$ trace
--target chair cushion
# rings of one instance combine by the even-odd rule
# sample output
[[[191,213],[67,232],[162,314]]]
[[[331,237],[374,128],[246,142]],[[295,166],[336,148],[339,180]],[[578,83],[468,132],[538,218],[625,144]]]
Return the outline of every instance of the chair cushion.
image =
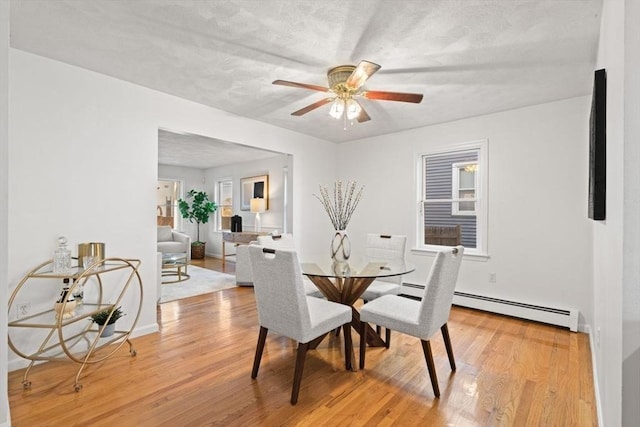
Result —
[[[425,330],[419,324],[419,317],[421,302],[407,298],[394,295],[385,295],[362,306],[360,310],[360,320],[371,323],[399,332],[424,339],[430,339],[429,331]]]
[[[162,242],[157,242],[157,251],[164,253],[180,253],[187,252],[187,246],[185,243],[172,241],[166,241]]]
[[[303,277],[303,283],[305,290],[305,294],[308,296],[312,296],[318,298],[324,298],[324,296],[321,292],[317,287],[311,280],[305,277],[304,279]]]
[[[172,232],[172,231],[171,227],[167,226],[158,226],[157,240],[158,242],[162,242],[173,241]]]
[[[371,301],[384,295],[395,295],[400,294],[401,286],[396,283],[389,282],[378,280],[374,280],[360,297],[366,301]]]
[[[307,296],[306,298],[308,306],[310,319],[311,331],[303,331],[303,337],[298,341],[304,343],[310,341],[323,334],[333,330],[342,325],[351,321],[352,317],[352,310],[349,306],[333,302],[318,298]]]

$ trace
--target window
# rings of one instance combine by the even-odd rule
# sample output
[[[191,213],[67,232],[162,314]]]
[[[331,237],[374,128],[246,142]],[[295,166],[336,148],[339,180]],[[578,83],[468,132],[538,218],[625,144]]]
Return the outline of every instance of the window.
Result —
[[[467,215],[476,216],[475,201],[454,201],[465,199],[475,199],[477,182],[476,183],[477,161],[477,154],[474,161],[457,163],[452,164],[452,199],[454,200],[452,204],[452,215]]]
[[[217,211],[217,230],[231,230],[231,218],[233,215],[233,185],[232,180],[223,180],[218,182],[218,195],[219,205]]]
[[[465,254],[486,255],[486,217],[487,205],[485,197],[486,187],[487,141],[479,141],[419,155],[419,199],[420,207],[418,217],[417,249],[436,250],[438,246],[453,246],[459,244],[465,246]]]
[[[157,226],[167,225],[173,228],[179,228],[176,220],[179,216],[177,201],[179,197],[181,185],[181,181],[162,180],[158,180],[157,187]]]

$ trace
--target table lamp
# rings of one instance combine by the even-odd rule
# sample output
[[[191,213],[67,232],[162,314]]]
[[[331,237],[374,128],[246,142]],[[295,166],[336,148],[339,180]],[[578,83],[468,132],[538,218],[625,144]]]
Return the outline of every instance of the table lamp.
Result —
[[[265,212],[266,204],[265,199],[261,198],[254,198],[250,200],[250,211],[256,214],[255,223],[254,221],[255,228],[255,232],[260,232],[261,228],[261,224],[260,213]]]

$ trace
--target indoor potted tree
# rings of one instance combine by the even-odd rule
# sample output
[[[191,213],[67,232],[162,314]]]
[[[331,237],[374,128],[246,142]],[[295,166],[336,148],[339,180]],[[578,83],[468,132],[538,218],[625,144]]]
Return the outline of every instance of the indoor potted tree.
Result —
[[[115,308],[115,309],[111,306],[101,311],[96,313],[91,316],[91,320],[100,326],[107,324],[103,330],[100,336],[103,337],[107,337],[113,335],[115,328],[115,322],[124,315],[120,307]]]
[[[210,215],[216,211],[217,205],[213,202],[209,200],[206,192],[191,189],[187,194],[187,198],[192,198],[191,206],[186,200],[178,199],[178,204],[180,212],[183,218],[187,219],[192,223],[195,221],[197,225],[197,238],[191,245],[191,259],[203,259],[205,252],[205,242],[200,241],[199,234],[199,229],[200,225],[208,222]]]

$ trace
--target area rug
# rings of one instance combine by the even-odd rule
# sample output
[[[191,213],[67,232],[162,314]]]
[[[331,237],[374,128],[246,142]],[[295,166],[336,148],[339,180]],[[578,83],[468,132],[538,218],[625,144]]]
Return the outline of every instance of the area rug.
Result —
[[[190,265],[187,271],[190,276],[187,280],[175,283],[162,284],[161,289],[161,297],[158,303],[163,303],[180,299],[213,292],[234,287],[236,286],[236,281],[235,276]]]

